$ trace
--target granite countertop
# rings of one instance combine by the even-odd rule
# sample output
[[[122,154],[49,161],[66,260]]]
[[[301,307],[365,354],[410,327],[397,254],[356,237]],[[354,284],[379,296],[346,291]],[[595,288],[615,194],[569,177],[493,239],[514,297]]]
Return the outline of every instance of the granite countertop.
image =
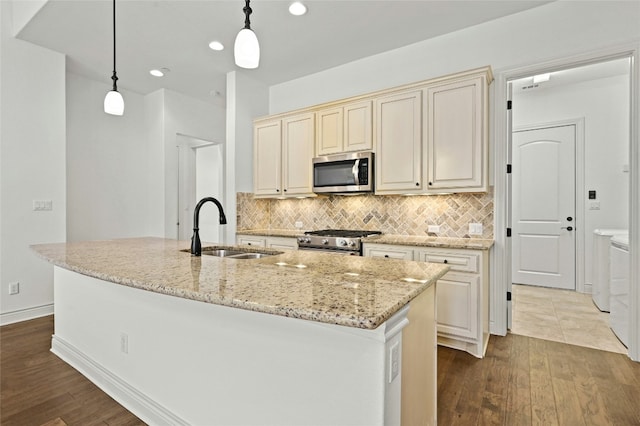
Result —
[[[368,243],[412,246],[423,247],[431,247],[452,248],[465,249],[488,250],[494,245],[494,239],[470,238],[455,238],[441,237],[398,235],[384,234],[379,236],[367,237],[363,242]],[[254,229],[250,230],[238,230],[236,234],[275,237],[290,237],[294,238],[298,236],[304,235],[305,230],[269,229]]]
[[[449,267],[441,264],[348,256],[295,250],[280,250],[282,254],[257,259],[243,260],[210,256],[192,257],[188,252],[189,242],[150,237],[115,240],[33,245],[32,249],[45,259],[57,266],[86,275],[118,284],[178,297],[254,311],[326,323],[366,329],[375,329],[446,273]]]

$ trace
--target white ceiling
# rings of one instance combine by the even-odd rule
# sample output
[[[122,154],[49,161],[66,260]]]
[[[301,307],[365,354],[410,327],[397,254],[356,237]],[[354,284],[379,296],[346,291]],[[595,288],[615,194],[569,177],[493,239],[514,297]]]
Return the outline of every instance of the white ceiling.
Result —
[[[261,66],[255,70],[240,70],[233,63],[233,44],[236,34],[244,25],[243,0],[224,1],[208,0],[117,0],[117,66],[119,87],[145,94],[164,87],[215,103],[224,103],[227,72],[238,70],[268,85],[290,80],[362,58],[492,20],[548,3],[540,0],[523,0],[373,1],[309,0],[304,2],[309,9],[306,15],[297,18],[288,13],[289,1],[256,0],[252,2],[251,28],[256,32],[261,45]],[[109,84],[112,71],[112,2],[108,0],[49,0],[16,37],[66,54],[68,70]],[[162,78],[150,76],[149,69],[167,67],[172,71]],[[210,50],[207,44],[216,38],[227,47],[221,53]]]

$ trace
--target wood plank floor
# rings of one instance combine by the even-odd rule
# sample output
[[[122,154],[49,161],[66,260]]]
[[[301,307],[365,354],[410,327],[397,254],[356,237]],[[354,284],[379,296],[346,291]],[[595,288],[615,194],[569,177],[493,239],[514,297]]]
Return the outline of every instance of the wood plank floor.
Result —
[[[485,359],[477,359],[463,352],[442,347],[438,348],[438,424],[443,425],[557,425],[561,426],[588,425],[629,425],[640,425],[640,363],[632,362],[626,355],[517,335],[510,334],[505,337],[491,336]]]
[[[491,336],[486,358],[480,360],[464,352],[442,347],[438,348],[438,420],[440,425],[557,425],[561,426],[588,425],[640,425],[640,363],[634,363],[625,355],[511,334],[505,337]],[[0,377],[1,385],[0,422],[1,426],[80,425],[145,425],[141,421],[49,351],[53,325],[53,316],[0,327]]]
[[[51,339],[53,332],[53,315],[33,320],[0,327],[0,379],[1,383],[0,422],[1,426],[38,426],[48,423],[56,425],[132,425],[144,425],[144,423],[121,406],[74,369],[62,361],[50,351]]]

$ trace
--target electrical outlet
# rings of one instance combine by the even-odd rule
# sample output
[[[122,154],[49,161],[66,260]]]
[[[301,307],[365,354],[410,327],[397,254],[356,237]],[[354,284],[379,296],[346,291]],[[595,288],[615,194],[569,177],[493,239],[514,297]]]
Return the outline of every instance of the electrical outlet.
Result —
[[[33,211],[51,211],[52,209],[52,200],[33,200],[32,203],[32,207]]]
[[[483,225],[480,223],[470,223],[469,226],[469,235],[482,235],[483,233]]]
[[[389,384],[397,377],[399,373],[400,363],[399,346],[399,342],[395,342],[390,349],[390,353],[389,360],[390,358],[389,373]]]
[[[297,229],[301,229],[303,226],[303,222],[301,221],[297,221],[295,222],[295,226]]]
[[[428,233],[439,233],[440,231],[440,226],[438,225],[428,225]]]
[[[19,294],[20,289],[19,286],[19,282],[12,282],[14,283],[9,283],[9,295],[14,295]]]
[[[128,354],[129,349],[128,336],[126,333],[121,333],[120,336],[120,349],[122,353],[127,354]]]

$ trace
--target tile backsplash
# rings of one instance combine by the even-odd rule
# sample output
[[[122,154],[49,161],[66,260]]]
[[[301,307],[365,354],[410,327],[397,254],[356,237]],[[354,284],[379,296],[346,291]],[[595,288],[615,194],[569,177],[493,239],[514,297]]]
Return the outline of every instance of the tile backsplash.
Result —
[[[244,229],[295,229],[295,222],[303,222],[302,230],[315,230],[328,228],[378,230],[386,234],[451,237],[458,238],[469,237],[469,223],[480,223],[483,227],[483,234],[471,237],[493,239],[493,191],[488,193],[421,196],[382,196],[366,195],[344,196],[321,196],[316,198],[294,199],[255,199],[251,193],[237,193],[238,232]],[[428,233],[428,225],[440,225],[440,233]]]

